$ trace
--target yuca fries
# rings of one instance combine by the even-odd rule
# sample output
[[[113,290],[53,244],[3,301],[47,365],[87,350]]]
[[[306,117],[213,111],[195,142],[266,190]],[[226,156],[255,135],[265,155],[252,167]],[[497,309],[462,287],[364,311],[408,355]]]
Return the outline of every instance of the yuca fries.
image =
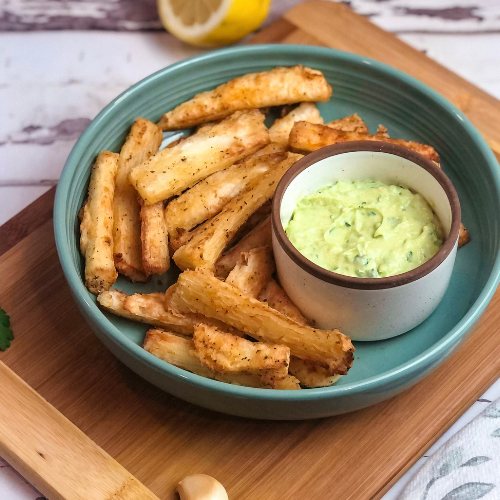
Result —
[[[244,372],[264,377],[266,381],[281,380],[287,377],[290,358],[290,349],[283,345],[254,342],[223,332],[216,328],[201,324],[195,327],[193,338],[195,349],[194,354],[199,358],[200,362],[214,372],[225,373],[235,373]]]
[[[327,370],[313,362],[292,356],[290,360],[289,369],[289,373],[298,379],[301,385],[309,388],[322,387],[326,387],[331,385],[339,379],[341,375],[329,375]]]
[[[194,269],[198,267],[212,268],[224,249],[237,231],[250,216],[255,211],[273,196],[278,182],[284,174],[301,156],[288,153],[288,157],[278,165],[258,179],[256,179],[250,183],[248,190],[232,200],[218,215],[207,221],[197,230],[195,235],[188,243],[177,250],[172,257],[180,269]]]
[[[288,149],[288,143],[284,144],[285,145],[272,142],[264,147],[260,149],[248,157],[247,159],[255,158],[266,155],[270,154],[281,153],[286,153]],[[240,163],[245,160],[241,160],[237,163]]]
[[[298,324],[304,326],[309,325],[306,319],[295,306],[281,287],[275,280],[271,278],[268,281],[257,297],[259,301],[266,302],[271,308],[276,310],[289,318]]]
[[[288,371],[298,379],[301,385],[309,388],[330,386],[337,381],[340,375],[330,375],[326,369],[309,360],[304,360],[291,355]],[[269,279],[265,287],[257,298],[263,302],[267,302],[269,306],[301,325],[307,325],[307,321],[293,304],[284,291],[273,279]],[[226,283],[230,283],[244,293],[246,283],[243,279],[238,282],[230,282],[229,279],[236,269],[236,267],[226,280]]]
[[[235,162],[248,156],[269,143],[269,136],[268,131],[264,124],[264,115],[257,110],[237,112],[219,123],[199,131],[173,147],[164,149],[133,169],[129,175],[129,179],[143,199],[147,206],[169,198],[192,186],[202,179],[215,172],[231,166]]]
[[[226,279],[226,283],[233,285],[245,294],[254,298],[257,298],[270,279],[275,270],[275,264],[271,247],[265,246],[252,249],[248,252],[241,253],[238,261]]]
[[[113,255],[116,268],[122,274],[127,276],[133,281],[147,281],[147,274],[143,268],[141,245],[141,232],[140,209],[135,188],[129,183],[128,176],[132,168],[142,163],[152,155],[157,153],[162,141],[162,132],[156,125],[143,118],[138,118],[133,124],[120,153],[113,205],[114,217],[114,246]]]
[[[183,314],[173,313],[168,310],[165,305],[165,293],[138,294],[128,295],[117,290],[110,290],[101,293],[97,299],[102,308],[116,315],[129,319],[168,329],[180,333],[187,335],[192,335],[197,324],[204,323],[219,327],[234,334],[238,334],[238,331],[222,322],[208,318],[198,314]]]
[[[298,380],[294,377],[287,375],[283,380],[277,381],[274,387],[270,385],[267,381],[258,376],[244,373],[219,373],[211,371],[208,367],[204,366],[193,352],[195,348],[193,340],[181,337],[172,333],[156,329],[152,329],[147,332],[143,346],[144,349],[159,358],[173,365],[201,376],[227,383],[256,388],[298,390],[300,387]]]
[[[247,252],[255,248],[263,246],[272,246],[272,239],[271,220],[269,216],[246,235],[234,246],[225,253],[216,261],[215,268],[215,272],[216,276],[226,278],[230,272],[235,266],[242,252]]]
[[[302,385],[309,388],[330,386],[337,381],[340,375],[330,375],[326,369],[309,360],[304,360],[291,355],[289,366],[289,372],[297,378]],[[307,321],[292,303],[282,288],[271,278],[269,273],[267,283],[258,298],[259,301],[267,302],[269,306],[301,325],[307,325]],[[237,265],[231,272],[225,282],[237,287],[241,292],[245,293],[249,285],[249,281],[244,274],[240,276]],[[236,270],[239,280],[231,279]],[[261,248],[250,250],[250,254],[263,249]],[[243,256],[248,254],[240,254]]]
[[[326,331],[300,325],[260,301],[244,295],[234,287],[219,280],[206,271],[186,271],[180,275],[170,302],[172,309],[181,313],[196,312],[225,322],[245,332],[259,341],[271,343],[279,343],[289,347],[292,355],[313,361],[326,369],[330,375],[337,374],[346,374],[352,364],[354,348],[349,338],[337,330]]]
[[[387,138],[391,137],[389,136],[387,127],[386,127],[381,124],[379,124],[377,128],[377,130],[376,135],[381,136],[383,136]]]
[[[159,202],[149,206],[142,206],[140,212],[141,226],[142,261],[146,275],[158,274],[162,274],[168,270],[170,266],[170,261],[168,243],[168,234],[164,216],[163,202]]]
[[[271,141],[284,147],[288,146],[288,140],[290,132],[295,122],[300,121],[307,121],[313,123],[323,124],[323,120],[315,104],[310,102],[303,102],[284,117],[280,119],[276,119],[272,126],[269,129],[269,133]]]
[[[246,189],[251,181],[266,172],[286,158],[285,154],[273,154],[245,160],[241,163],[215,173],[200,182],[169,203],[165,210],[165,219],[170,237],[177,238],[185,231],[189,231],[194,227],[219,213],[228,202]]]
[[[362,134],[355,132],[344,132],[337,130],[325,125],[314,124],[302,121],[295,123],[290,134],[289,141],[289,145],[293,152],[307,153],[321,148],[330,145],[343,142],[364,140],[373,141],[380,141],[393,144],[400,145],[418,152],[431,161],[439,162],[439,156],[432,146],[427,145],[401,139],[386,138],[384,134]]]
[[[330,375],[326,369],[309,360],[304,360],[291,355],[289,366],[289,372],[297,378],[302,385],[309,388],[330,386],[337,381],[340,375]],[[257,298],[261,301],[267,302],[269,306],[301,325],[307,325],[307,321],[293,304],[284,291],[273,279],[269,278],[265,287]],[[237,268],[234,268],[226,280],[226,283],[230,283],[244,293],[247,282],[243,279],[236,282],[229,280]],[[261,249],[254,249],[250,253],[254,252]]]
[[[471,239],[469,234],[463,223],[461,223],[460,228],[458,242],[458,248],[460,248],[466,244],[470,242]]]
[[[272,209],[272,198],[271,198],[257,209],[238,230],[235,234],[231,241],[231,245],[235,244],[238,242],[250,232],[267,218],[270,216]]]
[[[347,132],[353,132],[369,134],[368,128],[363,120],[355,112],[355,114],[339,119],[330,122],[325,125],[336,130]],[[302,120],[305,121],[312,121],[310,120]]]
[[[80,227],[80,249],[85,258],[85,284],[88,290],[95,294],[109,289],[117,279],[117,273],[113,258],[113,201],[115,186],[115,178],[118,166],[118,154],[103,150],[99,155],[93,165],[88,193],[88,198],[83,209],[83,215]]]
[[[223,118],[238,110],[269,107],[306,101],[328,101],[332,93],[332,89],[320,71],[298,65],[293,67],[278,67],[271,70],[257,73],[250,73],[234,79],[217,87],[216,89],[198,94],[194,98],[179,105],[175,109],[164,114],[157,125],[164,130],[173,130],[187,128],[203,123]]]

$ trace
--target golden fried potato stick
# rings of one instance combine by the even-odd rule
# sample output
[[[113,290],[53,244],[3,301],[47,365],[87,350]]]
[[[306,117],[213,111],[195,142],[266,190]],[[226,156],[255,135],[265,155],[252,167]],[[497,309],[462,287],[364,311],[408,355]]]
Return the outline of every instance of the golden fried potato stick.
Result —
[[[92,168],[87,200],[83,208],[83,215],[80,226],[80,247],[82,254],[85,258],[85,284],[88,290],[95,294],[109,289],[117,279],[117,273],[113,258],[113,202],[115,187],[115,178],[118,166],[118,154],[103,150],[98,156]]]
[[[170,303],[173,310],[183,313],[194,312],[208,316],[231,325],[245,332],[261,342],[278,343],[288,346],[292,355],[313,361],[326,369],[330,375],[337,374],[346,374],[352,364],[354,348],[349,338],[337,330],[326,331],[300,325],[270,307],[266,304],[243,294],[231,285],[221,281],[206,271],[186,271],[180,275]]]
[[[116,315],[132,320],[164,328],[187,335],[192,335],[196,325],[202,322],[219,327],[234,334],[238,333],[238,331],[223,323],[203,316],[198,314],[182,314],[170,312],[165,305],[165,294],[161,293],[139,294],[128,295],[118,290],[110,290],[100,293],[97,299],[102,308]]]
[[[207,366],[211,371],[221,373],[239,373],[243,372],[263,377],[269,385],[275,385],[274,381],[283,380],[288,374],[288,367],[290,360],[290,349],[283,345],[258,342],[253,342],[224,332],[208,325],[201,324],[195,327],[193,338],[195,349],[194,353],[203,365]]]
[[[290,132],[295,122],[300,121],[305,121],[313,123],[323,124],[323,120],[315,104],[310,102],[303,102],[284,117],[276,120],[269,129],[269,133],[272,145],[274,142],[284,147],[288,146],[288,140]]]
[[[190,315],[186,315],[174,314],[166,310],[164,306],[164,294],[160,293],[144,294],[135,294],[130,296],[118,290],[110,290],[100,294],[97,299],[102,308],[116,315],[132,320],[169,329],[181,333],[188,335],[193,333],[195,325],[200,321],[200,317],[193,321]]]
[[[286,153],[288,149],[288,142],[284,145],[273,142],[264,147],[260,149],[248,157],[247,159],[255,158],[266,155],[270,154],[281,153]],[[245,160],[241,160],[237,163],[243,162]]]
[[[174,253],[173,258],[179,268],[184,270],[202,267],[212,269],[224,249],[231,240],[237,231],[254,212],[272,197],[279,181],[284,174],[302,155],[287,153],[287,158],[261,177],[251,182],[247,190],[229,202],[219,214],[202,224],[192,239]]]
[[[271,308],[276,310],[289,318],[298,324],[304,326],[308,325],[308,322],[292,302],[279,284],[275,280],[271,278],[259,294],[257,298],[259,301],[266,302]]]
[[[169,245],[172,253],[174,253],[181,247],[187,244],[194,236],[200,230],[201,226],[199,226],[191,231],[184,231],[178,227],[177,231],[179,235],[176,239],[171,239]]]
[[[309,388],[330,386],[337,381],[340,375],[329,375],[326,369],[309,360],[304,360],[291,355],[288,371],[298,379],[301,385]],[[267,284],[263,289],[257,298],[263,302],[267,302],[269,306],[301,325],[306,326],[307,321],[293,304],[284,291],[272,278],[269,278]],[[244,293],[246,282],[232,282],[230,283]],[[236,269],[235,267],[226,280],[227,283]],[[251,253],[260,249],[253,249]]]
[[[257,209],[238,230],[235,234],[230,243],[232,245],[237,243],[263,221],[270,216],[272,209],[272,198],[271,198]]]
[[[368,128],[363,120],[355,112],[355,114],[339,119],[330,122],[325,125],[336,130],[347,132],[354,132],[368,134],[369,132]],[[312,121],[310,120],[303,120],[306,121]]]
[[[289,375],[284,379],[277,382],[275,387],[270,386],[265,380],[258,376],[244,373],[227,373],[225,374],[213,372],[207,367],[201,364],[200,360],[193,354],[194,348],[194,343],[192,339],[185,338],[163,330],[156,329],[152,329],[147,332],[143,346],[144,349],[164,361],[178,367],[209,379],[213,379],[227,383],[250,387],[271,389],[272,388],[286,390],[299,390],[300,386],[297,379]]]
[[[295,123],[290,134],[289,141],[289,145],[293,152],[307,153],[321,148],[330,145],[343,142],[364,140],[373,141],[379,141],[399,145],[413,150],[432,161],[439,162],[439,155],[432,146],[427,145],[401,139],[386,138],[384,134],[360,134],[356,132],[344,132],[333,129],[325,125],[313,124],[304,121]]]
[[[168,242],[168,234],[164,216],[163,202],[159,202],[153,205],[147,206],[143,205],[141,200],[141,212],[140,210],[141,226],[142,262],[147,275],[157,275],[162,274],[168,270],[170,266],[170,260]]]
[[[298,379],[301,385],[309,388],[324,387],[330,386],[338,380],[342,375],[329,375],[326,369],[309,360],[305,360],[292,356],[290,360],[289,373]]]
[[[471,241],[471,239],[469,233],[463,224],[461,222],[460,227],[458,242],[458,248],[460,248]]]
[[[162,141],[162,132],[155,124],[143,118],[138,118],[133,124],[120,153],[113,206],[114,216],[114,246],[113,253],[115,265],[119,272],[134,281],[147,281],[147,274],[144,269],[142,260],[140,206],[137,199],[137,192],[127,179],[131,169],[140,164],[152,155],[157,153]]]
[[[261,292],[266,286],[275,270],[275,264],[272,249],[269,245],[252,249],[248,252],[240,253],[240,258],[226,279],[226,282],[234,286],[245,294],[257,299]]]
[[[272,207],[272,200],[269,200],[261,206],[243,223],[235,234],[230,243],[237,243],[248,234],[251,232],[266,219],[269,218]],[[198,233],[203,230],[203,226],[198,226],[198,227],[189,232],[181,232],[181,235],[177,238],[170,241],[170,247],[173,253],[188,242]]]
[[[169,149],[181,143],[189,137],[190,136],[182,136],[175,140],[165,146],[165,149]]]
[[[326,369],[309,360],[304,360],[291,355],[289,367],[289,372],[297,378],[301,385],[309,388],[330,386],[337,381],[340,375],[329,375]],[[304,326],[308,324],[306,320],[290,300],[282,288],[271,277],[257,299],[263,302],[267,302],[270,307],[283,314],[297,323]],[[240,291],[245,292],[244,288],[237,283],[236,286]],[[233,270],[229,276],[235,271]]]
[[[199,131],[171,148],[166,148],[133,169],[129,175],[130,182],[137,190],[147,206],[169,198],[192,186],[209,175],[228,167],[237,161],[243,159],[269,143],[269,136],[268,131],[264,124],[264,115],[257,110],[236,112],[219,123]]]
[[[387,138],[391,137],[389,136],[387,127],[381,124],[378,125],[378,126],[376,135],[381,136],[383,136]]]
[[[340,375],[329,375],[326,369],[309,360],[304,360],[291,355],[289,367],[289,373],[296,377],[299,381],[301,385],[309,388],[330,386],[337,381]],[[269,306],[301,325],[306,326],[307,321],[293,304],[284,291],[274,279],[270,278],[258,298],[261,302],[267,302]],[[245,292],[240,286],[239,290]]]
[[[170,237],[174,239],[180,237],[185,231],[189,231],[196,226],[219,213],[228,202],[246,189],[251,181],[266,172],[286,158],[286,154],[271,154],[249,159],[213,174],[198,183],[170,202],[165,209],[165,219]]]
[[[272,247],[272,239],[271,220],[269,216],[253,229],[234,246],[232,247],[217,260],[215,266],[215,272],[216,276],[221,277],[225,279],[234,267],[235,267],[242,252],[248,252],[256,247],[267,246]]]
[[[234,79],[212,90],[201,93],[164,114],[157,125],[164,130],[174,130],[188,128],[207,122],[224,118],[236,111],[295,103],[305,101],[328,101],[332,93],[332,89],[320,71],[312,69],[300,65],[291,67],[278,67],[270,70],[257,73],[250,73]]]

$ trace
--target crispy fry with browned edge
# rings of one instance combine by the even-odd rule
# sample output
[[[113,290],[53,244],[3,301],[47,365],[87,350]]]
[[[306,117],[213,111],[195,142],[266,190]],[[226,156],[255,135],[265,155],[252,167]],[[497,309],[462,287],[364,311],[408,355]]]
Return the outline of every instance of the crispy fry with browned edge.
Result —
[[[80,248],[85,260],[85,284],[88,290],[95,294],[109,289],[117,279],[117,273],[113,258],[113,202],[115,187],[115,178],[118,166],[118,154],[103,150],[98,156],[92,168],[87,200],[83,208],[83,215],[80,226]]]
[[[183,269],[194,269],[198,267],[212,268],[224,249],[231,240],[237,231],[244,223],[259,207],[272,198],[278,182],[284,174],[301,156],[287,153],[287,158],[261,177],[251,182],[247,190],[227,204],[218,215],[202,224],[190,241],[175,252],[173,258],[179,268]]]
[[[157,275],[162,274],[168,270],[170,266],[170,262],[168,242],[168,234],[164,216],[163,202],[159,202],[149,206],[142,206],[140,214],[141,222],[141,230],[142,260],[145,272],[149,275],[155,274]]]
[[[324,125],[314,124],[302,121],[295,123],[290,134],[289,141],[289,146],[294,152],[307,153],[321,148],[330,145],[343,142],[364,140],[373,141],[380,141],[392,144],[400,145],[413,150],[432,161],[439,162],[439,155],[432,146],[427,145],[401,139],[386,138],[384,134],[360,134],[356,132],[343,132]]]
[[[225,374],[213,372],[207,367],[201,364],[200,360],[193,354],[194,348],[194,343],[192,339],[185,338],[166,331],[155,329],[151,329],[146,334],[143,346],[144,349],[162,360],[180,368],[191,372],[203,377],[216,380],[227,383],[250,387],[272,389],[270,388],[295,390],[300,389],[299,381],[294,377],[287,375],[285,379],[278,381],[275,387],[270,386],[265,380],[258,376],[244,373],[229,373]]]
[[[288,149],[288,143],[284,145],[279,144],[272,142],[271,143],[260,149],[248,157],[247,159],[255,158],[266,155],[270,154],[281,153],[286,153]],[[238,163],[245,161],[246,160],[240,160]]]
[[[235,234],[230,243],[231,246],[237,243],[245,236],[261,223],[264,220],[270,216],[272,209],[272,198],[271,198],[256,210],[238,230]]]
[[[195,325],[203,322],[220,328],[237,335],[244,335],[236,329],[216,320],[197,314],[185,314],[173,313],[166,308],[165,301],[165,294],[161,293],[139,294],[128,295],[118,290],[110,290],[100,293],[97,299],[102,308],[116,315],[144,323],[165,328],[187,335],[193,335]]]
[[[235,266],[226,278],[226,282],[237,288],[244,293],[254,298],[257,298],[270,279],[275,270],[275,266],[272,248],[268,246],[265,246],[252,249],[248,252],[240,253],[240,257]]]
[[[290,132],[295,122],[300,121],[307,121],[313,123],[323,124],[323,120],[315,104],[310,102],[303,102],[284,117],[276,120],[269,129],[269,132],[271,143],[275,143],[285,147],[288,146],[288,140]]]
[[[330,386],[337,381],[340,375],[329,375],[326,369],[309,360],[304,360],[291,355],[289,367],[289,373],[293,374],[299,380],[301,385],[309,388]],[[308,325],[307,321],[291,301],[278,283],[274,280],[270,279],[265,287],[259,295],[258,300],[268,303],[271,308],[275,309],[300,325]]]
[[[296,103],[304,101],[325,102],[331,97],[332,89],[320,71],[299,65],[291,67],[278,67],[267,71],[256,73],[251,73],[238,77],[211,90],[198,94],[193,98],[181,104],[172,110],[164,114],[157,125],[164,130],[172,130],[190,128],[199,124],[227,117],[234,111]]]
[[[189,136],[182,136],[175,140],[165,146],[165,149],[169,149],[174,147],[186,140]]]
[[[304,326],[308,324],[306,319],[294,305],[280,285],[273,279],[269,279],[265,286],[257,297],[260,301],[265,302],[272,308],[283,314],[299,324]]]
[[[193,238],[196,233],[200,230],[201,226],[199,226],[191,231],[184,231],[179,228],[177,232],[181,235],[174,239],[171,239],[169,245],[172,252],[173,253],[186,244]]]
[[[185,231],[189,231],[194,227],[219,213],[228,202],[247,188],[250,181],[263,174],[286,158],[286,154],[271,154],[249,159],[213,174],[201,181],[168,204],[165,210],[165,219],[170,237],[175,239],[182,235]]]
[[[460,225],[460,228],[458,242],[458,248],[460,248],[471,241],[470,235],[469,234],[462,222]]]
[[[162,132],[155,124],[143,118],[138,118],[133,124],[120,153],[113,206],[114,214],[114,250],[113,250],[115,266],[120,273],[127,276],[133,281],[147,281],[147,276],[143,268],[141,246],[141,233],[140,206],[137,199],[137,192],[127,179],[131,169],[140,164],[152,155],[157,153],[162,141]]]
[[[164,149],[133,169],[129,175],[129,179],[143,199],[147,206],[169,198],[181,192],[211,174],[228,167],[237,161],[248,156],[269,143],[269,133],[263,122],[265,116],[257,110],[249,110],[235,113],[219,123],[199,131],[173,147]]]
[[[269,200],[257,209],[237,231],[231,241],[231,243],[237,243],[248,234],[251,232],[265,220],[269,217],[272,207],[272,200]],[[170,241],[170,247],[173,252],[186,244],[204,227],[199,226],[198,227],[189,232],[185,231],[181,233],[179,237]]]
[[[355,114],[339,119],[330,122],[325,125],[336,130],[346,132],[369,133],[368,127],[362,119],[355,112]],[[303,120],[306,121],[312,121],[310,120]]]
[[[291,355],[289,368],[289,372],[299,379],[301,385],[309,388],[330,386],[337,381],[340,375],[329,375],[326,369],[309,360],[304,360]],[[270,279],[265,287],[259,295],[258,300],[268,303],[271,308],[275,309],[300,325],[307,325],[308,323],[306,319],[295,306],[288,297],[285,292],[275,280]]]
[[[376,135],[381,136],[383,136],[387,138],[391,137],[389,136],[387,127],[381,124],[379,124],[377,130]]]
[[[257,209],[237,231],[231,241],[232,244],[240,241],[245,236],[249,233],[265,219],[269,217],[272,207],[272,200],[269,200]],[[169,245],[173,254],[178,249],[187,243],[199,232],[204,228],[201,225],[190,231],[180,231],[179,229],[180,236],[170,241]]]
[[[309,360],[305,360],[292,356],[290,360],[289,369],[289,373],[291,374],[299,380],[301,385],[309,388],[322,387],[326,387],[331,385],[339,379],[341,375],[330,375],[326,369]]]
[[[247,252],[257,247],[266,246],[272,247],[272,239],[271,220],[269,215],[258,225],[244,236],[236,245],[232,247],[218,259],[215,265],[215,274],[219,277],[226,278],[230,272],[235,266],[242,252]]]
[[[309,360],[303,360],[293,356],[290,358],[289,371],[299,380],[300,384],[306,387],[323,387],[330,386],[339,379],[340,375],[329,375],[326,369]],[[269,306],[301,325],[307,325],[307,321],[293,304],[284,291],[268,274],[267,283],[258,296],[247,293],[247,294],[263,302],[267,302]],[[237,269],[236,266],[225,281],[231,284],[244,293],[248,283],[245,279],[229,281]],[[263,248],[263,247],[251,250],[250,254]]]
[[[225,322],[245,332],[259,341],[271,343],[279,343],[289,347],[292,355],[313,361],[324,367],[331,374],[346,374],[352,364],[354,348],[349,338],[337,330],[326,331],[300,325],[270,307],[266,304],[243,294],[231,285],[221,281],[206,271],[186,271],[180,275],[170,303],[173,310],[181,312],[196,312]]]
[[[282,380],[287,376],[290,357],[290,349],[284,345],[254,342],[229,334],[208,325],[201,324],[195,327],[193,338],[195,349],[194,354],[199,358],[200,362],[214,372],[225,373],[239,373],[244,372],[260,376],[273,385],[272,381]]]

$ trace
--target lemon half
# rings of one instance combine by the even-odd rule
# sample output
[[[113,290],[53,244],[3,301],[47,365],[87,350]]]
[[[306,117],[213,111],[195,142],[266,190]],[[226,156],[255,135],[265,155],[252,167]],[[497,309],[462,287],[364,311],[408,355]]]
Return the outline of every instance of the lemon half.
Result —
[[[265,19],[269,10],[271,0],[158,0],[158,9],[161,20],[165,28],[171,33],[183,41],[190,44],[203,47],[216,47],[235,43],[259,27]]]

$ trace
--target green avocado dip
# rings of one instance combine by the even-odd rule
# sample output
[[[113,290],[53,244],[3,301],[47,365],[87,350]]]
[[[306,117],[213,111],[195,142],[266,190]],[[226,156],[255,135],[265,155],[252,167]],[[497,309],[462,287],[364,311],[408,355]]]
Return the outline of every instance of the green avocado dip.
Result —
[[[423,264],[437,253],[443,243],[444,235],[442,226],[429,204],[420,194],[416,194],[401,186],[387,185],[380,182],[336,182],[300,199],[286,228],[286,234],[296,249],[312,262],[328,270],[347,276],[368,278],[387,277],[405,273]]]

